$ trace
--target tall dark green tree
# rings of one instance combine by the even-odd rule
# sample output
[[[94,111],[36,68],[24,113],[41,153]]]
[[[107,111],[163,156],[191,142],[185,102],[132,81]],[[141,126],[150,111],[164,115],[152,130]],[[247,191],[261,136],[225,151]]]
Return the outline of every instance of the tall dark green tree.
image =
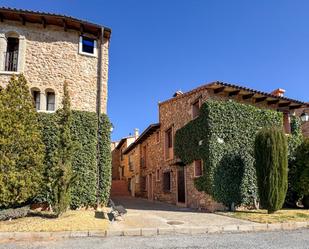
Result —
[[[0,93],[0,206],[7,207],[20,205],[34,198],[37,194],[41,185],[43,165],[44,149],[44,145],[42,142],[37,115],[27,82],[23,75],[19,75],[17,79],[14,75],[10,80],[6,88],[2,89]]]
[[[309,138],[306,138],[302,144],[301,144],[297,150],[296,154],[295,165],[295,176],[294,189],[298,194],[301,197],[303,197],[304,206],[309,209]]]
[[[255,162],[257,176],[258,188],[261,206],[269,211],[267,213],[272,213],[282,208],[285,198],[287,190],[288,180],[287,176],[288,172],[288,162],[287,139],[282,129],[274,128],[265,128],[258,133],[255,140],[255,156],[256,164]]]
[[[73,176],[72,163],[72,159],[74,151],[74,143],[72,139],[71,130],[70,130],[72,123],[72,116],[70,100],[68,89],[68,85],[66,81],[63,88],[64,96],[62,102],[62,108],[58,110],[58,117],[59,115],[58,124],[59,133],[58,156],[58,163],[55,176],[54,189],[55,193],[54,195],[55,201],[54,199],[53,209],[57,216],[59,216],[65,212],[68,208],[70,204],[71,198],[70,194],[72,182],[74,178]]]

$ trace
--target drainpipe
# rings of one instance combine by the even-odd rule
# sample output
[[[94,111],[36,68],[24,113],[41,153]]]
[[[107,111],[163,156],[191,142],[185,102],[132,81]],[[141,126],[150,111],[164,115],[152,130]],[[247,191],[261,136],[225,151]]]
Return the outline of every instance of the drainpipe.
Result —
[[[97,137],[97,208],[99,208],[100,202],[100,176],[101,174],[99,164],[100,155],[99,146],[99,126],[101,111],[101,106],[102,86],[102,56],[103,52],[102,51],[102,47],[104,40],[104,27],[101,27],[101,32],[100,37],[98,41],[99,48],[98,51],[98,57],[97,84],[97,111],[96,109],[97,115],[98,124]]]

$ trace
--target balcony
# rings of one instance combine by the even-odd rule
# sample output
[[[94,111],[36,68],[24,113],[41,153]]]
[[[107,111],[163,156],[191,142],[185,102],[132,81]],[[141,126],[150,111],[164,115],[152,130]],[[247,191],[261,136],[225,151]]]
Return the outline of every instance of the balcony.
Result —
[[[5,52],[4,55],[5,62],[5,66],[4,70],[7,71],[11,71],[15,72],[17,71],[18,59],[18,50],[14,50],[16,51]]]

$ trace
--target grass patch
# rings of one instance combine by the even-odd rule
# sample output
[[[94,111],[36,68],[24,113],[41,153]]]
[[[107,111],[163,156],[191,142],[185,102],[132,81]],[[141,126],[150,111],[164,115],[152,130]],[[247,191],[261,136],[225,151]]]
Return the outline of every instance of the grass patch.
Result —
[[[65,212],[60,218],[54,218],[46,216],[40,216],[26,217],[10,221],[0,221],[0,232],[46,232],[69,231],[74,231],[97,230],[106,230],[108,226],[109,222],[107,219],[103,219],[95,218],[95,212],[86,210],[74,211],[69,211]]]
[[[260,223],[274,223],[295,222],[300,222],[309,221],[309,210],[295,209],[283,209],[279,211],[278,211],[273,214],[267,214],[267,210],[250,210],[246,211],[224,212],[218,212],[218,214],[240,219],[247,220]]]

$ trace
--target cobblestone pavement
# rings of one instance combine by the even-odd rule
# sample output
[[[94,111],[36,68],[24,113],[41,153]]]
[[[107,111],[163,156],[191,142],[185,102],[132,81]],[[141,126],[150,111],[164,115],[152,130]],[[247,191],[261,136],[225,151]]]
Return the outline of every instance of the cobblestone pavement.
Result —
[[[291,231],[251,233],[231,234],[211,234],[199,236],[181,235],[183,236],[166,236],[144,237],[121,237],[99,238],[83,238],[54,241],[48,241],[42,242],[38,241],[26,242],[18,242],[0,243],[0,249],[83,249],[146,249],[150,248],[155,249],[164,248],[169,249],[188,248],[186,249],[201,248],[213,249],[230,248],[245,249],[249,248],[260,249],[309,249],[309,229]]]

